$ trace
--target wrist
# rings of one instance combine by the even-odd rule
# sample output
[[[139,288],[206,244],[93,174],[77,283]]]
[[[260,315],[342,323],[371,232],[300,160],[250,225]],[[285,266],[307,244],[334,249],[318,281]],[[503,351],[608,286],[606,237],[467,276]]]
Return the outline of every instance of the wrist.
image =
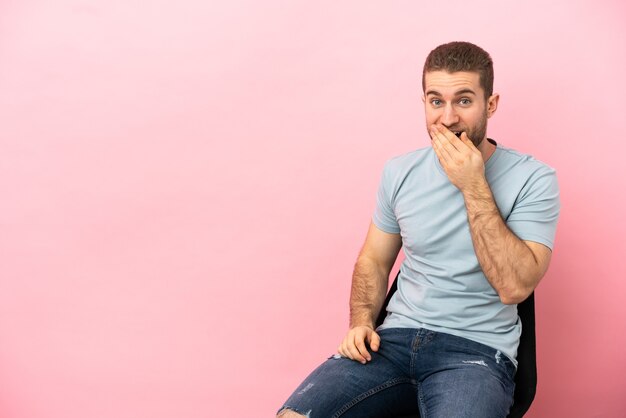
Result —
[[[486,181],[483,183],[477,183],[472,186],[474,187],[469,187],[462,191],[469,219],[476,217],[496,215],[500,214],[488,184]]]
[[[359,327],[365,327],[369,328],[373,330],[375,329],[374,322],[370,320],[364,320],[366,319],[362,320],[351,320],[350,323],[349,328],[351,329]]]
[[[466,200],[469,199],[483,199],[491,196],[491,192],[487,181],[485,177],[482,175],[468,181],[461,187],[459,189]]]
[[[359,327],[363,327],[370,328],[372,330],[374,330],[374,327],[372,325],[368,324],[359,324],[351,326],[351,329]]]

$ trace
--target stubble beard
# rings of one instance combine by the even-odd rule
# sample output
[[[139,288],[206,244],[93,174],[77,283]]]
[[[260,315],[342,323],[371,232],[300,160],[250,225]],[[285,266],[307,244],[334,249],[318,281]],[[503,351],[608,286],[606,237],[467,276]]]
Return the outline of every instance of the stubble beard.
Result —
[[[485,111],[480,121],[471,129],[466,133],[476,148],[478,147],[486,137],[487,125],[487,112]]]
[[[487,112],[486,110],[482,117],[478,123],[467,135],[477,149],[480,144],[487,136]]]

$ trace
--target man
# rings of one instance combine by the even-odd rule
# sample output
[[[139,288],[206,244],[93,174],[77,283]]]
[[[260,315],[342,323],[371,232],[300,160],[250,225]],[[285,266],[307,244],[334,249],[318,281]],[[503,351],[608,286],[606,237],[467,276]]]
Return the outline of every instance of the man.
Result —
[[[505,417],[513,401],[517,346],[521,330],[516,305],[532,293],[549,266],[559,210],[558,187],[554,170],[533,158],[504,147],[486,136],[487,120],[496,112],[500,95],[493,93],[493,63],[488,53],[469,42],[452,42],[435,48],[426,59],[422,77],[426,122],[432,145],[390,160],[384,168],[372,222],[354,270],[350,303],[350,328],[335,354],[310,375],[279,410],[278,417],[386,417],[420,410],[421,417]],[[374,324],[387,292],[389,273],[402,246],[406,256],[399,273],[398,289],[389,304],[385,322],[376,330]]]

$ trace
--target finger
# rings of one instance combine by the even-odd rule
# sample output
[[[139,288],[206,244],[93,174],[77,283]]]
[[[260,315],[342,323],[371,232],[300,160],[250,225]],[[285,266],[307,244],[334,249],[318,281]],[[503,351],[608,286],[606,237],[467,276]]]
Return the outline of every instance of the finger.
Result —
[[[369,338],[369,344],[372,351],[377,352],[380,346],[381,341],[380,337],[377,333],[373,331],[370,335]]]
[[[442,145],[448,143],[451,139],[447,136],[452,133],[444,126],[442,125],[434,124],[432,125],[431,126],[431,132],[432,130],[440,141],[441,141]]]
[[[353,360],[352,356],[348,348],[348,338],[347,335],[341,343],[339,352],[342,356],[347,358]]]
[[[462,132],[460,138],[463,143],[472,150],[475,151],[477,151],[478,150],[471,139],[468,136],[465,132]]]
[[[346,357],[346,356],[343,351],[343,343],[341,343],[338,347],[337,351],[341,356]]]
[[[433,124],[433,128],[431,131],[431,135],[433,146],[442,164],[445,163],[453,158],[451,151],[455,151],[454,150],[449,143],[443,134],[442,134],[436,130]]]
[[[450,155],[456,151],[455,147],[451,144],[450,140],[442,130],[437,125],[433,125],[431,130],[434,141],[438,143],[443,153]]]
[[[359,336],[362,337],[355,340],[356,346],[359,351],[359,352],[363,358],[367,361],[371,361],[371,356],[365,344],[365,339],[368,338],[368,334]],[[369,331],[372,332],[374,331]]]
[[[445,138],[443,142],[447,142],[455,149],[459,151],[463,151],[465,143],[451,131],[443,125],[435,125],[438,131],[441,132],[444,137]],[[462,132],[461,135],[465,133],[466,132]]]
[[[361,363],[365,364],[366,360],[363,356],[359,350],[357,346],[358,342],[358,338],[354,337],[356,338],[352,341],[349,341],[348,345],[348,349],[350,354],[350,358]]]
[[[441,144],[437,139],[433,139],[432,142],[432,146],[438,159],[445,171],[449,165],[448,158],[449,160],[449,154],[444,152],[442,148]]]

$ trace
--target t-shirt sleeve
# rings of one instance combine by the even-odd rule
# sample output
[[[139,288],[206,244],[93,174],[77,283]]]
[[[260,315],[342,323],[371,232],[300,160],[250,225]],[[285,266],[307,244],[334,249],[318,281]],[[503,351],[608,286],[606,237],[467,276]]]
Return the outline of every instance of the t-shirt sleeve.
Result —
[[[560,209],[559,189],[555,170],[546,166],[534,173],[528,180],[522,189],[511,213],[507,219],[506,223],[513,233],[522,240],[533,241],[543,244],[553,249],[557,223]]]
[[[384,167],[377,194],[376,207],[373,217],[373,223],[380,229],[388,233],[400,234],[400,229],[393,208],[393,200],[392,181],[391,168],[389,162]]]

